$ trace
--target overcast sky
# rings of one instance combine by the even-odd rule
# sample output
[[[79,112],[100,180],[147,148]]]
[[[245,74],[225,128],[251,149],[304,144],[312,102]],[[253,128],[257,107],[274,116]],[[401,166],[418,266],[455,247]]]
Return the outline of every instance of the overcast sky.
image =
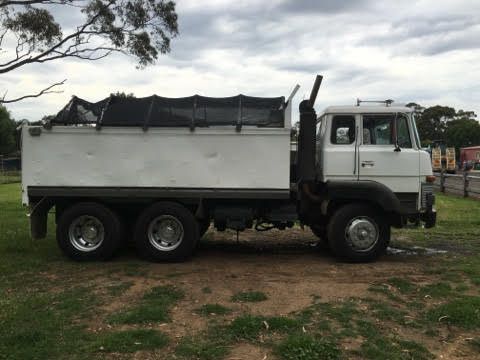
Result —
[[[180,34],[173,40],[171,54],[159,58],[158,63],[143,70],[137,70],[135,60],[126,56],[116,55],[97,62],[66,60],[25,67],[0,77],[0,91],[8,90],[8,98],[34,92],[53,82],[68,79],[61,94],[53,94],[7,106],[16,119],[38,120],[45,115],[57,113],[74,94],[91,101],[103,99],[112,92],[123,91],[140,96],[155,94],[173,97],[197,94],[209,96],[230,96],[240,93],[257,96],[288,96],[296,83],[302,86],[297,96],[297,102],[308,95],[316,73],[324,74],[324,81],[315,107],[319,110],[328,105],[354,104],[356,99],[392,99],[401,103],[414,101],[426,106],[440,104],[480,113],[480,0],[421,0],[417,1],[323,0],[258,1],[222,0],[209,1],[177,0]],[[60,13],[58,20],[65,27],[74,26],[78,15],[71,8]]]

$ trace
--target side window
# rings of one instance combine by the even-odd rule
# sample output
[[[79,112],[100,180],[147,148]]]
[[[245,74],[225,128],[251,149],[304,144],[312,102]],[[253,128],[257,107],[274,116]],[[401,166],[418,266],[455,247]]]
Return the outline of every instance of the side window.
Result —
[[[398,145],[402,148],[412,148],[412,144],[410,135],[408,127],[408,121],[406,116],[402,114],[397,119]]]
[[[395,144],[395,139],[393,131],[393,125],[395,118],[395,114],[386,114],[382,115],[363,115],[363,145],[391,145]],[[408,127],[408,120],[406,116],[400,113],[397,117],[397,133],[399,146],[405,148],[411,148],[412,146],[411,140]]]
[[[394,116],[396,115],[385,114],[387,115],[363,115],[363,144],[368,145],[383,145],[394,144],[392,124],[393,124]]]
[[[332,121],[331,136],[331,144],[352,144],[355,140],[355,117],[348,115],[339,115],[333,117]]]

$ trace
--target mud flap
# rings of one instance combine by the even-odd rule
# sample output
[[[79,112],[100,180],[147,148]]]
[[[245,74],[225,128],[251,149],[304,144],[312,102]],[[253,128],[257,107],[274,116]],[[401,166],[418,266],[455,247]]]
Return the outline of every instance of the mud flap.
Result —
[[[30,213],[30,227],[31,235],[33,239],[42,239],[46,237],[47,231],[47,227],[48,213],[50,209],[55,205],[54,201],[50,198],[44,197],[38,202],[34,204]]]

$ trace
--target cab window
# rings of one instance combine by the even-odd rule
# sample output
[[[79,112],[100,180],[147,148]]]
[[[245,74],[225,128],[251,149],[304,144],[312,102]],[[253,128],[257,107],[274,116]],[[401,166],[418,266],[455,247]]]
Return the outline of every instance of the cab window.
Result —
[[[398,146],[405,148],[411,148],[412,146],[411,140],[408,127],[408,118],[403,114],[380,114],[375,115],[363,115],[363,145],[394,145],[396,140],[393,129],[395,118],[397,122],[397,130]]]
[[[355,140],[355,117],[348,115],[338,115],[333,117],[332,121],[331,134],[331,143],[340,145],[343,144],[352,144]]]
[[[392,123],[394,118],[390,113],[385,115],[363,115],[363,144],[368,145],[383,145],[394,144],[392,127]]]
[[[398,145],[402,148],[412,148],[412,144],[408,126],[408,121],[407,117],[403,114],[399,114],[397,118],[397,125],[398,141]]]

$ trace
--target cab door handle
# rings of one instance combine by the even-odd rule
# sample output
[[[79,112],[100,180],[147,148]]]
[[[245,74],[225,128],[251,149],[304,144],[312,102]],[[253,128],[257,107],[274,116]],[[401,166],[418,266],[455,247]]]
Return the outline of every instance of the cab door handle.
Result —
[[[362,167],[374,167],[375,163],[374,161],[362,161],[361,164]]]

